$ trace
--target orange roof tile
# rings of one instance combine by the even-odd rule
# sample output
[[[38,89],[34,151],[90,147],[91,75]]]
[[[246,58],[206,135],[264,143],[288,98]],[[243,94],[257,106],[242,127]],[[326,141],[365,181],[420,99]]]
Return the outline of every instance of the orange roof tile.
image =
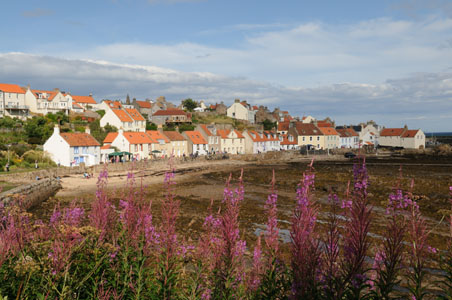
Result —
[[[118,109],[112,108],[112,110],[115,114],[120,120],[122,122],[133,122],[133,120],[124,110],[120,109]]]
[[[347,137],[358,136],[358,133],[352,128],[344,128],[342,129],[337,129],[335,130],[339,133],[340,137]]]
[[[237,130],[234,130],[234,131],[236,134],[238,138],[244,138],[243,134],[241,134],[243,133]]]
[[[150,108],[148,109],[152,108],[152,104],[150,102],[146,101],[136,101],[136,102],[140,108]]]
[[[60,135],[71,147],[78,146],[86,146],[84,147],[91,146],[100,146],[99,142],[96,139],[90,135],[86,133],[60,133]]]
[[[252,130],[248,130],[250,131],[247,131],[248,136],[254,141],[252,142],[263,142],[267,140],[267,139],[262,137],[258,132]]]
[[[337,131],[334,128],[330,127],[319,127],[320,131],[325,135],[339,135]]]
[[[162,133],[172,141],[184,141],[186,140],[179,132],[175,131],[165,131]]]
[[[122,108],[122,105],[120,101],[116,101],[107,100],[103,101],[111,108]]]
[[[129,115],[130,116],[136,121],[145,121],[144,117],[137,111],[139,110],[133,109],[125,109],[125,110]]]
[[[279,141],[279,139],[276,134],[270,131],[264,131],[265,135],[265,138],[266,136],[267,140],[272,141]]]
[[[280,142],[280,145],[297,145],[297,141],[296,138],[289,134],[285,134],[281,135],[283,137],[283,141]],[[289,140],[289,136],[292,136],[293,137],[293,141],[291,141]]]
[[[124,137],[128,140],[130,144],[147,144],[156,143],[147,133],[143,132],[123,132]]]
[[[103,142],[104,144],[108,143],[112,143],[116,138],[118,136],[118,132],[109,132],[105,138]]]
[[[380,136],[401,136],[404,130],[404,128],[386,128],[381,131]]]
[[[297,122],[295,125],[296,130],[299,136],[314,136],[325,135],[320,130],[318,127],[311,123],[307,123]]]
[[[212,136],[212,134],[209,129],[208,129],[206,124],[200,124],[201,127],[205,132],[208,136]]]
[[[18,85],[14,84],[10,84],[0,83],[0,91],[7,92],[5,93],[10,93],[25,94],[25,91]]]
[[[402,136],[402,137],[407,138],[411,138],[415,137],[415,136],[419,130],[407,130]]]
[[[80,103],[93,104],[97,104],[97,103],[93,98],[92,96],[83,96],[71,95],[72,98],[75,102]]]
[[[317,126],[320,127],[332,127],[332,124],[328,122],[324,121],[317,121]]]
[[[72,107],[74,108],[83,109],[85,109],[77,103],[72,103]]]
[[[279,122],[278,125],[278,131],[288,131],[289,129],[289,124],[291,123],[287,122]]]
[[[57,91],[53,91],[37,90],[30,90],[35,94],[36,98],[39,98],[39,95],[37,94],[46,94],[46,98],[45,96],[43,99],[47,99],[48,101],[52,101],[58,93]]]
[[[103,150],[110,149],[111,145],[109,144],[101,146],[101,148],[99,149]]]
[[[207,143],[199,131],[186,131],[184,132],[193,143],[194,144],[207,144]]]
[[[149,130],[145,132],[152,138],[152,139],[156,141],[160,139],[162,139],[166,142],[164,143],[169,143],[170,141],[164,134],[156,130]]]
[[[217,132],[218,135],[221,136],[222,139],[227,139],[230,132],[230,130],[222,129],[218,129]]]

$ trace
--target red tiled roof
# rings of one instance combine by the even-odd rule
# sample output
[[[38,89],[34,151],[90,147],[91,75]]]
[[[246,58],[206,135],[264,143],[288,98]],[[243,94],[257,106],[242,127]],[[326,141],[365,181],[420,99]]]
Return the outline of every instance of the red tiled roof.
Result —
[[[258,110],[259,109],[258,106],[252,106],[253,111],[254,110]]]
[[[39,97],[38,94],[46,94],[47,97],[42,99],[46,99],[51,102],[58,93],[57,91],[53,91],[35,90],[31,90],[35,95],[37,99]]]
[[[220,129],[218,129],[217,132],[218,135],[221,136],[222,139],[227,139],[230,132],[230,130]]]
[[[415,137],[415,136],[419,130],[407,130],[402,136],[402,137],[407,138],[411,138]]]
[[[103,150],[110,149],[111,145],[109,144],[101,146],[101,148],[99,149]]]
[[[253,141],[254,142],[262,142],[267,140],[267,139],[262,137],[258,132],[252,130],[248,130],[250,131],[247,131],[247,133],[249,136]]]
[[[311,123],[307,123],[297,122],[295,126],[296,130],[300,136],[313,136],[324,135],[320,130],[320,129],[313,124]]]
[[[332,124],[328,122],[324,121],[317,121],[317,126],[320,127],[332,127]]]
[[[381,131],[380,136],[401,136],[404,130],[404,128],[386,128]]]
[[[199,131],[186,131],[184,132],[193,143],[194,144],[207,144],[207,143]]]
[[[159,116],[176,115],[187,115],[183,110],[177,109],[169,109],[167,110],[160,110],[154,113],[153,116]]]
[[[150,102],[146,101],[136,101],[136,102],[140,108],[150,108],[148,109],[152,108],[152,104]]]
[[[337,131],[334,128],[330,127],[319,127],[320,131],[325,135],[339,135]]]
[[[105,138],[103,142],[104,144],[108,143],[112,143],[116,138],[118,136],[118,132],[109,132]]]
[[[213,110],[215,110],[217,106],[217,104],[213,105],[212,103],[209,108]]]
[[[72,98],[75,102],[80,103],[93,104],[97,104],[97,103],[93,98],[92,96],[83,96],[71,95]]]
[[[241,134],[243,133],[237,130],[234,130],[234,131],[236,134],[238,138],[244,138],[243,134]]]
[[[164,131],[163,133],[169,140],[174,141],[184,141],[186,140],[179,132],[175,131]]]
[[[293,141],[289,141],[289,136],[292,136],[289,134],[283,134],[282,137],[283,137],[283,141],[280,142],[280,145],[297,145],[297,141],[295,137],[293,137]]]
[[[60,133],[60,135],[71,147],[78,146],[100,146],[99,142],[90,135],[86,133]]]
[[[120,120],[122,122],[133,122],[133,120],[124,110],[120,109],[112,108],[112,110],[115,114]]]
[[[111,108],[122,108],[122,105],[120,101],[116,101],[107,100],[103,101]]]
[[[276,134],[270,131],[264,131],[265,137],[268,139],[266,140],[273,141],[279,141],[279,139]]]
[[[164,143],[169,143],[170,141],[164,134],[156,130],[149,130],[145,132],[152,138],[152,139],[156,141],[160,139],[162,139],[166,142]]]
[[[144,132],[123,132],[124,137],[128,140],[130,144],[147,144],[156,143],[149,135]]]
[[[278,125],[278,131],[288,131],[289,129],[289,127],[290,123],[288,122],[279,122]]]
[[[340,137],[347,137],[358,136],[358,135],[355,130],[354,130],[351,128],[344,128],[342,129],[337,129],[335,130],[339,133]]]
[[[145,121],[144,117],[135,109],[125,109],[126,111],[129,115],[130,116],[136,121]]]
[[[209,129],[208,129],[206,124],[200,124],[201,127],[205,132],[208,136],[212,136],[212,134]]]
[[[14,84],[10,84],[0,83],[0,91],[6,92],[9,93],[25,94],[25,91],[18,85]]]

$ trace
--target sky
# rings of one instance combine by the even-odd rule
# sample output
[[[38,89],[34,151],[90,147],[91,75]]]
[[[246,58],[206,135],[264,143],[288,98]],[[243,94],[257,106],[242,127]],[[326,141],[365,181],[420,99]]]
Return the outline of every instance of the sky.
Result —
[[[373,120],[387,127],[401,127],[420,128],[426,132],[439,131],[452,131],[452,0],[339,1],[265,0],[97,0],[62,1],[58,0],[19,0],[2,3],[2,21],[0,27],[0,82],[13,83],[38,89],[56,88],[79,95],[93,94],[97,101],[104,99],[125,99],[127,94],[140,100],[162,96],[175,104],[186,98],[230,104],[237,98],[253,104],[288,110],[295,116],[311,115],[317,118],[331,117],[340,126]]]

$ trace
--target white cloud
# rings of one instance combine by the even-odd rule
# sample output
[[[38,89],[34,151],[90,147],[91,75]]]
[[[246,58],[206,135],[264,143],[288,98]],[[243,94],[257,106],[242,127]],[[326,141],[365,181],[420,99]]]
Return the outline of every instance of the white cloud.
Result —
[[[230,103],[236,98],[245,99],[256,105],[267,105],[271,109],[278,106],[289,111],[295,115],[311,114],[318,117],[330,116],[340,124],[349,124],[372,119],[387,126],[402,126],[406,123],[411,127],[442,131],[451,130],[452,113],[452,72],[434,73],[419,73],[403,78],[388,80],[379,84],[370,84],[348,83],[325,85],[310,88],[277,86],[264,81],[251,80],[246,78],[225,76],[206,72],[184,72],[172,69],[151,66],[111,63],[107,61],[65,59],[19,53],[0,54],[0,82],[16,83],[22,85],[30,84],[35,89],[52,89],[56,87],[75,94],[84,94],[93,93],[98,101],[104,98],[117,99],[124,99],[126,94],[139,99],[154,98],[163,95],[175,103],[188,97],[213,103],[219,101]]]

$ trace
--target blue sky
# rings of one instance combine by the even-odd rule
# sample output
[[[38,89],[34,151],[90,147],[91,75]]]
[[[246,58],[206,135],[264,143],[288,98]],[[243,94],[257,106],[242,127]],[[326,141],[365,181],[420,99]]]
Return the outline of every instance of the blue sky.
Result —
[[[236,98],[245,99],[254,104],[287,109],[295,115],[310,114],[320,118],[330,116],[340,124],[349,124],[372,119],[388,127],[407,125],[427,131],[452,131],[452,2],[443,0],[359,1],[295,1],[145,0],[46,1],[47,0],[7,1],[2,6],[3,13],[0,29],[0,82],[16,83],[42,89],[60,88],[75,94],[93,93],[98,101],[104,98],[124,99],[126,94],[140,99],[164,96],[176,103],[188,97],[209,102],[223,101],[228,104]]]

